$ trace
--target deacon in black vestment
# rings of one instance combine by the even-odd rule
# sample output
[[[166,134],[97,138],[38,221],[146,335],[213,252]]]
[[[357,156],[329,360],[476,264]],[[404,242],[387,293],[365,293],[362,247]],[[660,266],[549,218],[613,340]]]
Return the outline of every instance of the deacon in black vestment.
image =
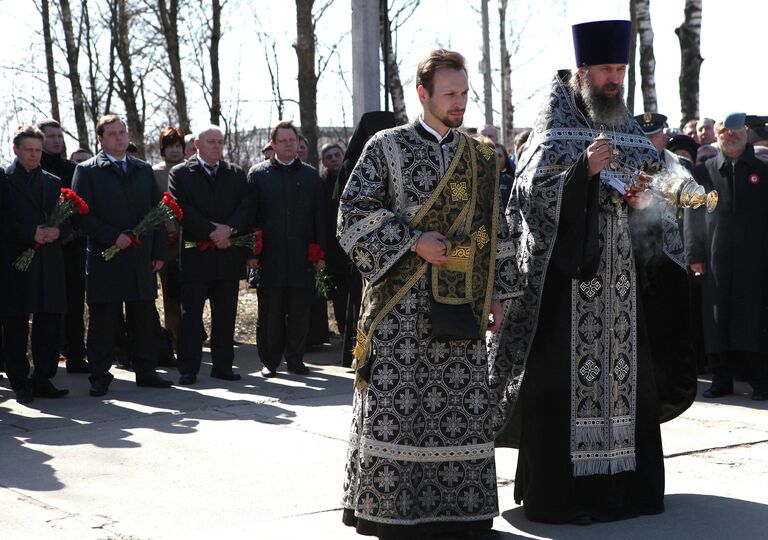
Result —
[[[8,169],[8,199],[5,209],[8,213],[8,258],[13,261],[29,248],[35,248],[35,255],[26,271],[10,268],[7,290],[10,305],[5,325],[6,371],[19,403],[29,403],[36,397],[61,397],[67,394],[67,390],[57,389],[50,380],[56,375],[58,359],[61,315],[66,311],[66,297],[61,237],[69,234],[69,224],[63,224],[61,228],[47,227],[46,223],[60,197],[61,181],[40,167],[44,134],[34,126],[27,126],[18,129],[14,136],[13,148],[17,158]],[[34,369],[30,380],[27,353],[30,314],[32,318],[31,346]]]
[[[514,494],[530,520],[558,523],[604,521],[663,512],[664,470],[659,423],[680,413],[690,404],[696,373],[684,376],[681,384],[692,390],[662,393],[680,400],[662,408],[645,329],[627,213],[629,206],[639,210],[649,205],[650,195],[622,195],[629,175],[607,167],[613,160],[652,173],[659,167],[659,156],[623,104],[622,85],[628,56],[630,21],[603,21],[577,25],[573,29],[578,71],[560,71],[553,81],[548,99],[535,123],[530,142],[519,163],[518,173],[507,211],[512,238],[516,240],[519,296],[506,303],[504,328],[492,338],[491,388],[495,390],[497,445],[520,447]],[[664,250],[682,249],[676,225],[664,225]],[[604,131],[610,140],[594,141]]]
[[[121,320],[122,305],[125,304],[125,321],[137,386],[170,387],[170,381],[161,378],[155,371],[157,356],[155,336],[157,280],[155,274],[162,266],[166,255],[165,228],[159,227],[134,242],[126,233],[138,224],[145,215],[159,203],[161,196],[149,164],[126,155],[128,136],[124,122],[116,114],[101,117],[97,124],[97,136],[102,149],[95,157],[77,165],[72,186],[89,206],[89,212],[82,220],[88,243],[86,284],[89,309],[89,322],[87,349],[92,372],[90,394],[95,397],[105,395],[113,378],[109,371],[114,353],[116,336]],[[108,262],[102,252],[113,245],[122,250]]]
[[[63,326],[61,351],[66,359],[66,370],[71,373],[90,373],[90,368],[85,360],[85,326],[84,322],[85,290],[86,240],[78,226],[79,217],[73,215],[71,232],[61,240],[64,255],[67,308],[62,320]],[[59,122],[53,119],[38,121],[37,126],[45,135],[41,165],[44,170],[60,179],[62,187],[71,188],[76,164],[62,157],[64,146],[63,130]]]
[[[695,274],[703,276],[702,300],[705,348],[713,375],[712,385],[703,395],[708,398],[716,398],[733,393],[733,377],[740,362],[749,367],[749,381],[753,388],[752,399],[768,400],[768,286],[765,281],[768,274],[768,165],[756,157],[753,146],[748,142],[743,112],[728,116],[716,125],[719,149],[717,156],[696,167],[696,177],[705,188],[717,190],[720,200],[714,212],[708,214],[702,209],[685,211],[687,260]]]
[[[252,167],[248,174],[249,191],[255,219],[254,226],[263,230],[263,248],[259,258],[250,258],[249,266],[259,269],[257,341],[259,356],[264,366],[262,376],[274,377],[284,354],[289,372],[307,374],[308,370],[303,361],[309,326],[311,296],[314,286],[314,270],[324,267],[324,260],[308,263],[308,246],[315,242],[325,251],[325,220],[323,210],[321,184],[315,169],[301,162],[297,156],[297,132],[291,122],[281,122],[272,129],[269,137],[276,152],[271,158]]]
[[[179,384],[194,384],[201,364],[203,339],[202,318],[206,298],[210,298],[211,314],[211,337],[212,377],[227,380],[240,380],[240,375],[233,372],[234,350],[233,342],[238,300],[239,281],[245,277],[247,250],[230,245],[230,237],[248,233],[251,219],[246,178],[242,168],[221,159],[224,143],[224,135],[218,126],[209,126],[198,133],[195,139],[197,153],[189,160],[174,167],[169,173],[168,188],[183,210],[180,263],[181,281],[181,323],[179,328],[178,368],[181,375]],[[207,249],[184,247],[186,242],[210,242]]]

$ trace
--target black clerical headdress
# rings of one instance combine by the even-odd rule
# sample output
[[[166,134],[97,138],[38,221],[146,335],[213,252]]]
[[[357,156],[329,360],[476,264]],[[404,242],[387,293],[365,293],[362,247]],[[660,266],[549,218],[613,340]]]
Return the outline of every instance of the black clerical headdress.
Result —
[[[577,66],[607,64],[628,64],[632,23],[625,20],[611,20],[607,21],[595,21],[573,25],[572,30],[576,61]]]

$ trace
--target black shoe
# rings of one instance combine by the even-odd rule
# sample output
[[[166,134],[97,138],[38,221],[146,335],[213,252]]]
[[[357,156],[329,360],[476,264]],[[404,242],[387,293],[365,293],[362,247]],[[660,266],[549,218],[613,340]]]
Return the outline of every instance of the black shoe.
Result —
[[[172,386],[172,381],[161,378],[157,373],[153,373],[153,374],[146,376],[136,378],[136,386],[142,387],[163,388],[168,388]]]
[[[48,380],[42,383],[33,383],[32,389],[34,397],[55,398],[61,398],[65,396],[69,393],[68,389],[57,389],[50,380]]]
[[[233,372],[234,371],[225,371],[211,370],[210,377],[230,381],[236,381],[241,380],[241,375]]]
[[[266,367],[262,367],[264,368],[261,371],[261,375],[265,378],[272,378],[277,376],[277,374],[276,370],[273,370]]]
[[[194,374],[182,374],[179,379],[178,385],[186,386],[194,384],[197,382],[196,375]]]
[[[757,392],[759,391],[753,391],[753,393],[751,397],[752,400],[757,401],[768,401],[768,391],[763,392],[763,391]]]
[[[66,360],[66,372],[76,374],[81,373],[91,373],[91,369],[89,364],[83,359],[77,360]]]
[[[174,368],[178,366],[176,359],[174,355],[171,355],[159,361],[157,365],[160,367],[167,367]]]
[[[287,367],[288,372],[293,373],[299,375],[306,375],[310,373],[310,371],[307,366],[302,363],[294,365]]]
[[[707,390],[702,393],[703,397],[708,398],[717,398],[733,394],[733,387],[719,387],[713,385]]]
[[[23,404],[30,403],[34,401],[34,396],[33,391],[31,387],[24,387],[15,392],[15,398],[18,403]]]
[[[90,376],[89,378],[91,385],[89,392],[90,396],[94,397],[98,397],[106,395],[108,391],[110,383],[111,383],[114,377],[110,374],[106,377],[98,377]]]

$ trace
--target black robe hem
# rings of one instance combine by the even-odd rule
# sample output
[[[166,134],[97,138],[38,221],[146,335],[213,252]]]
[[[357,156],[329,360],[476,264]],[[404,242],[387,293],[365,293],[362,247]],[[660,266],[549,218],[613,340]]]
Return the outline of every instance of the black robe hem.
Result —
[[[376,522],[355,516],[354,510],[345,507],[343,511],[342,520],[345,525],[355,528],[357,533],[364,536],[374,536],[381,540],[417,540],[428,538],[432,535],[448,534],[455,535],[463,535],[487,531],[493,527],[493,519],[486,519],[475,521],[462,521],[430,522],[411,525],[395,525]]]

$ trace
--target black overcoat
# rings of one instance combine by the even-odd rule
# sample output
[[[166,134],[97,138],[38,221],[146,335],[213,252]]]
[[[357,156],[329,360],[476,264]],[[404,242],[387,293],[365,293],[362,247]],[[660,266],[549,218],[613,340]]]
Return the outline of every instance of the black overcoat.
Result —
[[[7,170],[8,180],[7,207],[9,212],[8,245],[8,257],[11,262],[15,261],[25,250],[35,245],[35,234],[38,226],[46,224],[60,197],[61,181],[55,176],[46,172],[40,167],[28,173],[16,160]],[[28,269],[22,272],[13,268],[9,269],[8,289],[11,313],[64,313],[66,309],[66,292],[64,270],[64,261],[61,241],[69,232],[69,225],[66,221],[60,228],[60,238],[54,242],[41,245],[35,254]],[[41,191],[35,194],[30,185],[33,176],[38,176],[41,183]]]
[[[9,290],[8,285],[10,270],[10,262],[7,251],[7,243],[8,225],[10,213],[8,202],[8,185],[4,169],[0,168],[0,315],[8,313],[10,308],[10,303],[8,295]]]
[[[705,263],[707,268],[703,281],[702,298],[705,350],[709,354],[729,351],[768,352],[768,247],[768,165],[755,157],[753,147],[749,144],[735,163],[735,175],[722,152],[695,169],[696,179],[708,190],[718,190],[719,202],[714,212],[708,214],[703,208],[686,211],[685,224],[686,255],[688,264]]]
[[[151,267],[153,260],[166,260],[165,228],[161,225],[152,232],[140,237],[141,245],[125,248],[108,262],[100,254],[114,244],[120,234],[128,231],[137,225],[146,214],[159,203],[161,197],[150,164],[127,156],[127,172],[123,173],[102,151],[94,157],[78,165],[74,174],[73,188],[91,208],[82,221],[87,237],[87,271],[86,285],[88,302],[98,304],[142,300],[153,300],[156,296],[156,279]]]
[[[169,190],[181,207],[184,214],[180,239],[181,250],[180,263],[182,281],[239,280],[245,277],[247,250],[243,248],[213,249],[200,250],[193,248],[184,248],[185,242],[201,242],[210,241],[209,235],[215,228],[213,223],[227,224],[234,230],[233,236],[249,233],[252,220],[245,172],[238,166],[221,160],[215,177],[211,177],[203,168],[197,158],[193,158],[172,168],[168,180]]]
[[[321,182],[316,169],[295,159],[288,167],[282,165],[273,159],[256,164],[249,172],[248,179],[251,203],[255,216],[254,225],[263,231],[263,250],[259,258],[260,266],[260,287],[314,287],[314,271],[307,259],[309,243],[318,243],[325,251],[325,222]]]

